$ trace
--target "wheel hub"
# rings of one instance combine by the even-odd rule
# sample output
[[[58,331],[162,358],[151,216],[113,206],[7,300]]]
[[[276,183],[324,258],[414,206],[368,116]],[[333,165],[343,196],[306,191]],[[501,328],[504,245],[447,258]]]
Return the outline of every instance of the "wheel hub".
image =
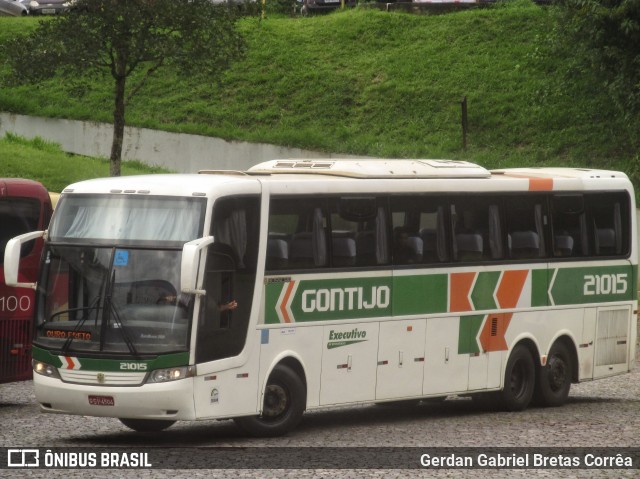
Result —
[[[288,397],[284,388],[279,385],[268,385],[265,392],[265,396],[263,412],[263,416],[271,418],[276,417],[282,414],[287,410],[288,404]]]
[[[560,358],[554,357],[549,364],[549,384],[552,390],[557,391],[563,388],[567,380],[566,375],[567,375],[565,363]]]

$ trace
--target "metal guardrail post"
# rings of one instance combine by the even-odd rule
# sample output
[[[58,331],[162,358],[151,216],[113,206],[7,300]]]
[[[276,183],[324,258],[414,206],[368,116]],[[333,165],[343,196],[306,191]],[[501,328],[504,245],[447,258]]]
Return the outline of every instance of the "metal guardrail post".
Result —
[[[467,103],[467,96],[465,96],[461,102],[461,113],[462,135],[462,145],[464,150],[468,149],[467,148],[467,138],[468,126]]]

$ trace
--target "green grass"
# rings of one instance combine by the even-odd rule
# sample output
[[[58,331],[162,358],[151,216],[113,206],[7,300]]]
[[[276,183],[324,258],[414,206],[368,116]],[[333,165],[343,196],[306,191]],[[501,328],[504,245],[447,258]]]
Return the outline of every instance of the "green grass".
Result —
[[[40,182],[50,191],[59,192],[69,184],[80,180],[109,176],[109,163],[107,159],[99,159],[67,154],[62,151],[59,145],[45,141],[40,138],[29,140],[8,133],[4,138],[0,139],[0,176],[5,178],[12,177],[19,177],[33,179]],[[123,162],[123,175],[131,175],[166,172],[167,171],[156,167],[149,167],[137,162]]]
[[[345,153],[390,157],[439,157],[468,159],[490,168],[514,166],[595,166],[627,170],[635,176],[640,133],[625,126],[607,97],[591,77],[566,77],[570,53],[560,53],[551,47],[556,24],[553,7],[543,8],[530,2],[512,2],[508,4],[441,15],[414,15],[359,9],[308,18],[245,18],[240,25],[249,45],[246,58],[234,64],[221,78],[205,82],[183,79],[168,69],[153,79],[132,103],[126,115],[130,125]],[[104,121],[111,120],[111,85],[107,79],[97,80],[85,96],[68,95],[64,80],[55,78],[39,85],[0,89],[0,110],[56,117]],[[36,19],[0,18],[0,40],[31,29]],[[468,149],[461,148],[460,101],[467,96],[469,117]]]

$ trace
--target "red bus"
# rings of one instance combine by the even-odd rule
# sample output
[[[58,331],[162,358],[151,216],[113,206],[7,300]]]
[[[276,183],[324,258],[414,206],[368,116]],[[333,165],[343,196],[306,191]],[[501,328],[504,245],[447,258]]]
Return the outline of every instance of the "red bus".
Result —
[[[6,244],[12,237],[33,231],[46,229],[52,214],[52,204],[50,196],[44,186],[35,181],[23,179],[0,179],[0,383],[30,379],[32,375],[31,354],[32,324],[34,309],[34,291],[30,289],[7,287],[4,280],[4,252]],[[25,244],[21,250],[20,277],[23,282],[35,282],[37,279],[43,240],[38,239]]]

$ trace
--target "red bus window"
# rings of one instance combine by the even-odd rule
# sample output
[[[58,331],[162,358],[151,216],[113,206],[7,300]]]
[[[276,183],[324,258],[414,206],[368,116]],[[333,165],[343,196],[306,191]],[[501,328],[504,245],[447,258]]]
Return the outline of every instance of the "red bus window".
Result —
[[[22,234],[37,230],[40,218],[41,204],[37,199],[19,198],[12,198],[8,199],[0,199],[0,232],[0,252],[4,252],[5,247],[8,241],[13,238]],[[24,244],[21,254],[23,257],[27,255],[32,251],[35,241]],[[0,254],[0,265],[4,260],[4,254]]]

